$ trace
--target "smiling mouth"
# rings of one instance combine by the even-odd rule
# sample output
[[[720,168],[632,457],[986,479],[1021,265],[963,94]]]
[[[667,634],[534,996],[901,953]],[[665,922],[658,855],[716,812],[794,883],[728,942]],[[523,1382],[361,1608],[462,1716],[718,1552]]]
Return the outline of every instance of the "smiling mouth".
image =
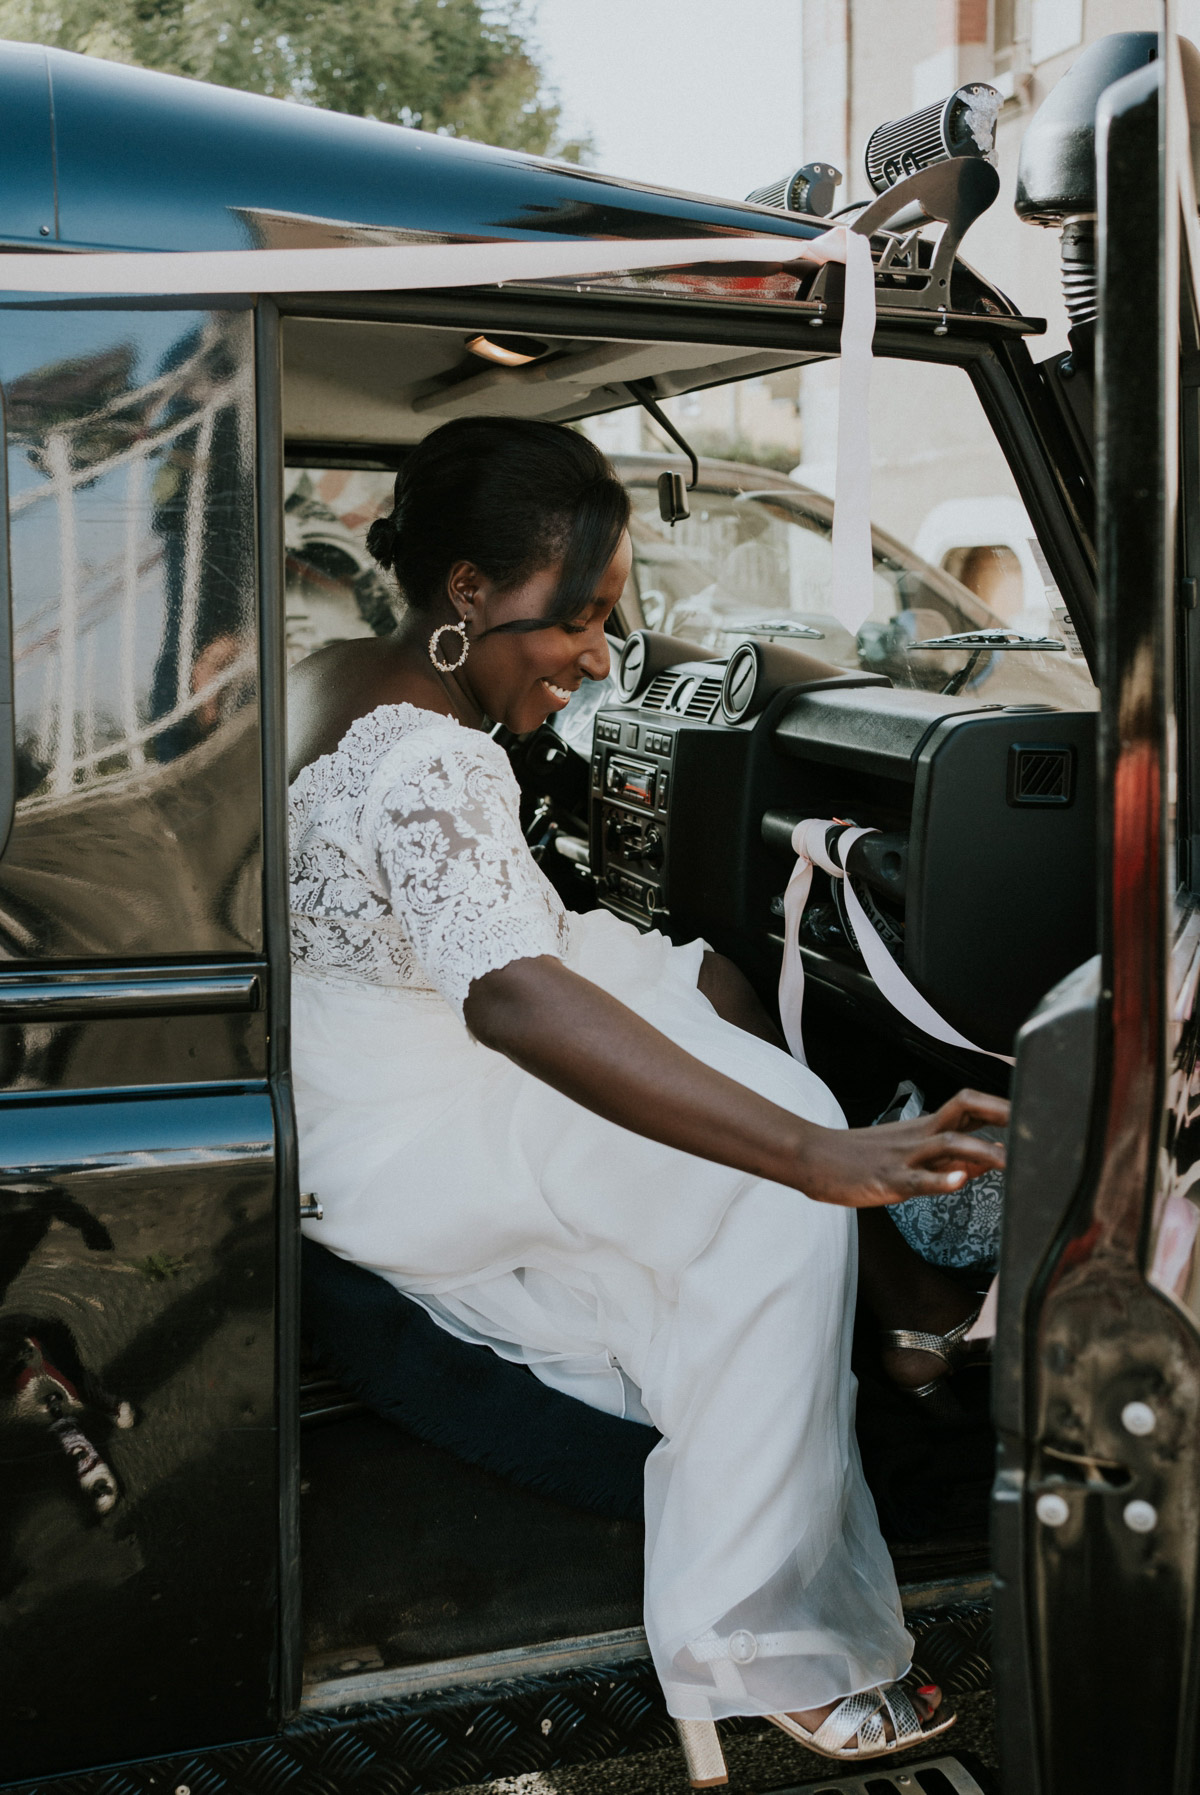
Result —
[[[566,704],[573,695],[573,690],[558,686],[546,678],[542,678],[541,682],[555,699],[559,700],[562,704]]]

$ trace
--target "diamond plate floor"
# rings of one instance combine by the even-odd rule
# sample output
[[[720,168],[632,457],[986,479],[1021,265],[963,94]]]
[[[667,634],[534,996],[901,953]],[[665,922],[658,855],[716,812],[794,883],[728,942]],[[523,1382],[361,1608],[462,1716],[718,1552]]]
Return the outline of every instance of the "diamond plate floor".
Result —
[[[337,1714],[308,1713],[271,1740],[25,1785],[10,1795],[191,1795],[403,1795],[487,1789],[498,1795],[684,1795],[683,1764],[651,1665],[640,1660],[606,1669],[560,1673],[445,1694],[439,1691]],[[971,1743],[985,1763],[992,1762],[988,1694],[990,1612],[986,1603],[974,1602],[908,1616],[916,1642],[914,1681],[937,1680],[960,1703],[963,1717],[955,1737],[956,1748]],[[823,1763],[770,1728],[748,1719],[723,1726],[735,1792],[786,1788],[819,1777],[836,1784],[838,1766]],[[899,1766],[931,1755],[927,1746],[893,1761]]]

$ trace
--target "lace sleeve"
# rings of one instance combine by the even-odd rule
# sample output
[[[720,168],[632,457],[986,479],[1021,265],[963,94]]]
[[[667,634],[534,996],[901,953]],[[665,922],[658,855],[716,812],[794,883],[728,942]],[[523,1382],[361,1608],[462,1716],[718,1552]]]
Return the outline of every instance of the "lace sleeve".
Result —
[[[563,905],[533,859],[520,828],[518,787],[503,753],[488,740],[459,731],[460,739],[446,738],[388,756],[379,768],[362,820],[366,844],[394,913],[430,983],[459,1014],[472,981],[519,958],[566,953],[567,920]]]

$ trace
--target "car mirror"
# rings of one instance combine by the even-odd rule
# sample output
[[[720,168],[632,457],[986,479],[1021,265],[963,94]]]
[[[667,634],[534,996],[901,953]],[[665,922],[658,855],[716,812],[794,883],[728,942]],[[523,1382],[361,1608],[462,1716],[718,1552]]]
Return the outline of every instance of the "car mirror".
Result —
[[[682,475],[676,472],[664,471],[658,478],[657,486],[660,518],[671,526],[690,517],[690,509],[687,501],[685,484]]]

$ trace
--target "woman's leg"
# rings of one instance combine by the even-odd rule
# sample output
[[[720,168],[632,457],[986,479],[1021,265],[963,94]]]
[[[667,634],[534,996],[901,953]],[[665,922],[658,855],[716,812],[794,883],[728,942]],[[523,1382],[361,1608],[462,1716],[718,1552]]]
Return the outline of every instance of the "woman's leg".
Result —
[[[882,1330],[907,1329],[943,1334],[970,1316],[980,1305],[975,1292],[937,1266],[929,1264],[913,1250],[884,1209],[859,1210],[859,1298]],[[917,1388],[945,1374],[945,1362],[936,1355],[916,1350],[888,1349],[883,1353],[884,1370],[893,1381],[904,1388]]]
[[[911,1650],[900,1612],[894,1574],[861,1472],[855,1441],[849,1356],[855,1249],[852,1216],[774,1185],[756,1182],[734,1200],[707,1248],[683,1272],[667,1313],[644,1342],[614,1334],[612,1345],[665,1437],[647,1461],[647,1631],[672,1714],[697,1719],[738,1713],[811,1712],[857,1689],[892,1680],[904,1671]]]
[[[722,1019],[786,1052],[786,1044],[779,1030],[761,1003],[749,982],[734,963],[724,956],[706,950],[696,985]]]
[[[918,1256],[883,1210],[859,1211],[859,1299],[868,1308],[881,1329],[914,1329],[940,1334],[959,1324],[979,1306],[975,1295],[960,1282]],[[786,1043],[747,979],[730,959],[709,950],[702,960],[697,986],[723,1019],[786,1052]],[[907,1350],[889,1350],[884,1354],[885,1370],[899,1386],[917,1388],[937,1377],[945,1371],[944,1362],[932,1354]]]

